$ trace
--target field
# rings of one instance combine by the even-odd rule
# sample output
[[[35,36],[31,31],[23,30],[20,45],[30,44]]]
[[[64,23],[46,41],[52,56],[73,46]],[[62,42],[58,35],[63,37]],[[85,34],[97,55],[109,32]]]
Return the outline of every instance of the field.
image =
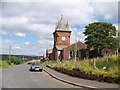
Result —
[[[94,75],[94,78],[95,76],[97,80],[97,77],[102,76],[102,79],[106,78],[107,77],[113,79],[119,79],[119,75],[120,73],[118,71],[119,68],[118,67],[120,62],[120,58],[114,55],[113,56],[109,56],[108,61],[107,63],[106,58],[108,57],[97,58],[93,60],[93,59],[82,60],[78,61],[64,61],[60,63],[56,63],[55,61],[51,61],[46,64],[46,66],[47,66],[58,71],[69,74],[69,75],[81,77],[80,73],[81,74],[83,71],[86,76],[85,78],[87,78],[87,74],[90,78]],[[75,70],[76,69],[78,73],[76,75],[76,71],[74,71],[74,72],[71,70]],[[70,72],[68,71],[72,71],[69,73],[66,72]],[[71,74],[72,72],[73,72],[73,74]],[[102,80],[98,80],[101,81],[102,81]],[[63,69],[65,70],[62,70]]]

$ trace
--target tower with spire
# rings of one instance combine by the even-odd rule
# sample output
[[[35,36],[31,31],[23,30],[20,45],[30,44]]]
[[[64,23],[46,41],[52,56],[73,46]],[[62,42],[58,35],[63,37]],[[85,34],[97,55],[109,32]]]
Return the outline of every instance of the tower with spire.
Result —
[[[70,44],[70,42],[71,30],[70,30],[68,22],[65,22],[63,18],[63,15],[61,15],[61,19],[56,23],[55,31],[53,32],[54,40],[54,45],[53,52],[54,60],[58,60],[56,61],[60,60],[60,61],[64,59],[65,58],[64,54],[65,56],[64,52],[65,54],[64,49],[64,48],[68,47]]]

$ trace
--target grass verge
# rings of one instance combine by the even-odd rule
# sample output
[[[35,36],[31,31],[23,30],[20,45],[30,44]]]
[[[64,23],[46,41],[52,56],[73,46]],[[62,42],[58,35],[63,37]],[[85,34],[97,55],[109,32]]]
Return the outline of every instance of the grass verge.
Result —
[[[100,81],[120,83],[119,80],[120,82],[120,75],[119,75],[120,73],[118,72],[119,68],[118,68],[120,60],[120,56],[118,57],[114,55],[111,56],[110,55],[107,63],[106,58],[106,57],[99,58],[93,59],[95,60],[91,59],[76,61],[64,61],[61,63],[56,63],[55,61],[51,61],[46,64],[46,66],[50,67],[51,68],[61,72],[64,73],[68,74],[72,76],[76,76],[82,78],[80,77],[87,79],[91,79]],[[103,67],[107,67],[105,71],[103,68]],[[106,79],[111,79],[109,80],[108,80]],[[112,79],[114,80],[110,80]]]
[[[0,60],[0,68],[8,68],[10,65],[5,61]]]

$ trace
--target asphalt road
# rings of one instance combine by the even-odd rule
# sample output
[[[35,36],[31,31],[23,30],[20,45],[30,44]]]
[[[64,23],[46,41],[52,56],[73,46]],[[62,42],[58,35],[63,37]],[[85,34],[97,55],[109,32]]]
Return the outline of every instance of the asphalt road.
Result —
[[[76,86],[75,86],[59,81],[55,79],[50,76],[45,72],[44,71],[40,72],[30,72],[29,69],[29,65],[17,65],[19,66],[14,66],[10,68],[4,69],[2,71],[2,88],[81,88]]]

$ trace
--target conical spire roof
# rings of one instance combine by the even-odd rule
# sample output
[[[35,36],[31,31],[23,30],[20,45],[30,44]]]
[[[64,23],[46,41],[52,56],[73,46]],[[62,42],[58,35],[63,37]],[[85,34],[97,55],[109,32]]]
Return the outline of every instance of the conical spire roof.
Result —
[[[66,23],[63,18],[63,16],[61,16],[61,20],[56,23],[56,27],[55,30],[58,31],[70,31],[68,22]]]

